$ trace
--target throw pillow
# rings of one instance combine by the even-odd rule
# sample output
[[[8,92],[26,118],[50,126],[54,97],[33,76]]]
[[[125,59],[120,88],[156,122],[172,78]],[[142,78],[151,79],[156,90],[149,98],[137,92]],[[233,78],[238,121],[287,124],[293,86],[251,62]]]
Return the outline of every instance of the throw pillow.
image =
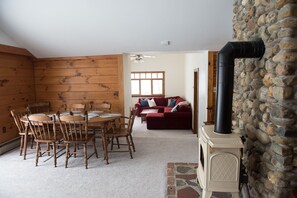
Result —
[[[187,101],[181,101],[183,102],[179,102],[178,105],[189,105],[191,104]]]
[[[173,108],[174,107],[176,103],[176,99],[168,99],[168,105],[166,105]]]
[[[177,112],[179,107],[179,105],[175,105],[172,109],[171,112]]]
[[[156,104],[154,100],[155,99],[150,99],[152,100],[147,100],[148,102],[149,107],[153,107],[157,105]]]
[[[140,102],[141,106],[143,107],[150,106],[148,104],[148,100],[146,99],[141,99]]]

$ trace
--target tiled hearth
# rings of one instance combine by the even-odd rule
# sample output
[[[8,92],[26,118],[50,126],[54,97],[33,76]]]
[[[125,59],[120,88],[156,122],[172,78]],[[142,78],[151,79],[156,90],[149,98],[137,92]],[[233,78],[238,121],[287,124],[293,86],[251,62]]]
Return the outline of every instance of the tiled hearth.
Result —
[[[201,187],[198,185],[197,181],[197,177],[196,170],[199,164],[195,163],[183,163],[179,162],[177,163],[171,162],[167,164],[167,198],[196,198],[201,197],[202,191]],[[231,197],[231,193],[223,193],[213,192],[212,197],[228,198]]]

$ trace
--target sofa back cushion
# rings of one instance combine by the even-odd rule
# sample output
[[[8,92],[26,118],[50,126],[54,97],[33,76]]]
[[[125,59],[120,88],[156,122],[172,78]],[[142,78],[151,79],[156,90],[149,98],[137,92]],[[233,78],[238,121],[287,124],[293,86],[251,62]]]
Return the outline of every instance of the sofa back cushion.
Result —
[[[148,103],[149,107],[153,107],[157,106],[154,100],[155,99],[150,99],[152,100],[148,100]]]
[[[157,106],[167,106],[166,103],[166,99],[163,97],[154,97],[154,100]]]
[[[186,101],[182,98],[180,97],[176,99],[176,104],[178,104],[183,101]]]

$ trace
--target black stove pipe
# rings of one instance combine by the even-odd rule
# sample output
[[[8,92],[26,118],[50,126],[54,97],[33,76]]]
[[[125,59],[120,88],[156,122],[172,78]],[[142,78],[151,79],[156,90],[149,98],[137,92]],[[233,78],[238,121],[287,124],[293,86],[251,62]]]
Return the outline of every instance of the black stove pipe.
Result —
[[[227,134],[232,133],[231,129],[232,117],[232,105],[233,95],[234,73],[234,58],[261,58],[264,54],[265,50],[265,46],[262,40],[257,41],[239,42],[229,42],[220,50],[218,55],[217,70],[217,79],[216,106],[215,121],[214,132],[222,134]]]

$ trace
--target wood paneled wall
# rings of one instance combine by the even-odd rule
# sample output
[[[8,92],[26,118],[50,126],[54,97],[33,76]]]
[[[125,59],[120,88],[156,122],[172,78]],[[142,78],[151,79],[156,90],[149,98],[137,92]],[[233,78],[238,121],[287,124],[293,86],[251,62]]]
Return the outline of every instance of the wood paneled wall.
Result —
[[[122,55],[108,55],[104,56],[98,56],[78,57],[66,58],[44,59],[39,59],[35,61],[34,66],[36,101],[51,101],[52,111],[63,110],[65,105],[69,105],[75,103],[80,103],[101,102],[106,101],[112,103],[112,112],[117,112],[124,113],[123,74],[123,60]]]
[[[25,107],[27,104],[35,101],[34,78],[32,55],[26,50],[21,48],[15,48],[10,46],[0,45],[0,107],[0,144],[15,138],[18,137],[18,132],[10,113],[10,110],[14,108]]]
[[[123,59],[122,55],[95,56],[62,58],[36,59],[25,49],[2,45],[0,44],[0,140],[0,144],[18,137],[18,132],[13,119],[10,114],[10,110],[14,108],[25,107],[30,103],[37,101],[49,101],[53,111],[63,110],[65,104],[98,102],[109,101],[112,105],[112,111],[117,112],[124,113],[124,100]]]

